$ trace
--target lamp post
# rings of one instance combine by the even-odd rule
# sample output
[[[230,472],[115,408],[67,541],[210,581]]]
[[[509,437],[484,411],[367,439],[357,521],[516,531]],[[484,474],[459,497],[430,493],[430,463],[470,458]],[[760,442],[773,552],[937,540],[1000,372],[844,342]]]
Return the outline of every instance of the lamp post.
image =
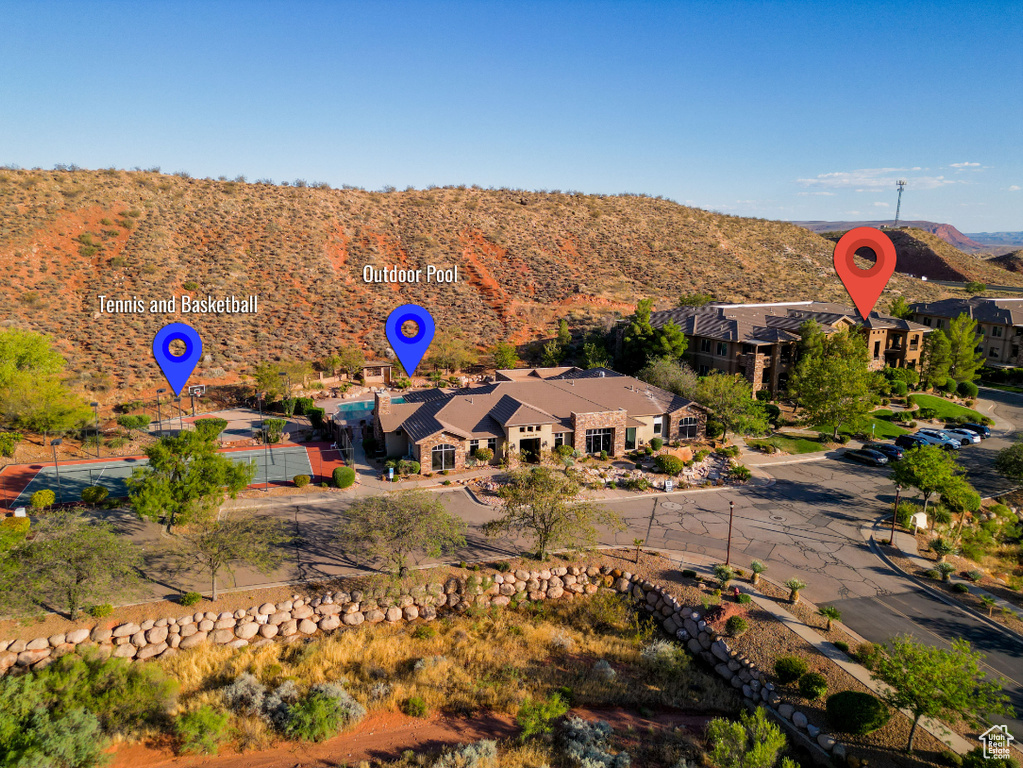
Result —
[[[62,494],[62,489],[59,471],[59,463],[58,461],[56,447],[62,444],[62,438],[58,438],[51,440],[50,444],[52,448],[58,488],[57,504],[61,502]]]
[[[94,410],[96,425],[96,457],[100,458],[100,425],[98,411],[99,403],[94,401],[90,403]]]
[[[292,393],[292,383],[290,375],[284,371],[279,372],[279,376],[286,380],[287,384],[287,387],[284,399],[285,416],[288,416],[286,402],[291,399]],[[293,415],[293,411],[290,415]]]
[[[158,433],[162,438],[162,422],[161,409],[160,407],[161,403],[160,396],[168,390],[165,388],[161,388],[157,390],[157,400],[158,422]]]
[[[262,404],[263,392],[257,393],[257,402],[259,409],[262,439],[264,450],[264,492],[268,492],[268,447],[267,440],[268,434],[265,422],[263,418]]]
[[[889,545],[894,546],[895,527],[900,496],[902,485],[896,485],[896,494],[892,516],[891,535]]]
[[[726,558],[725,565],[730,565],[730,554],[733,522],[734,510],[734,502],[729,500],[729,517],[728,536],[726,552]]]
[[[183,418],[181,406],[181,396],[176,396],[175,400],[179,414],[179,427],[180,431],[184,432],[183,423]]]

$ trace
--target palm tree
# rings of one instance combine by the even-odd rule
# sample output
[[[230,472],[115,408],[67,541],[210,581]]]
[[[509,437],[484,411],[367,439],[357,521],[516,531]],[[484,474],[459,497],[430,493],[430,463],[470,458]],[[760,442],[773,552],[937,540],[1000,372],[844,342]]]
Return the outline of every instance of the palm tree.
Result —
[[[799,598],[799,592],[807,586],[806,583],[796,578],[792,578],[784,582],[784,586],[790,590],[789,600],[793,605],[798,604]]]
[[[996,602],[995,598],[989,595],[984,595],[980,597],[981,601],[988,610],[988,616],[992,618],[994,606],[996,606]]]
[[[930,544],[930,549],[937,554],[939,563],[944,563],[947,556],[957,554],[958,548],[952,543],[940,537],[933,540]]]
[[[633,544],[636,548],[635,561],[638,564],[641,551],[641,548],[644,543],[644,539],[640,538],[633,538]]]
[[[714,573],[719,582],[720,588],[723,590],[727,589],[729,582],[735,578],[735,571],[728,565],[720,564],[715,566],[714,567]]]
[[[834,621],[841,621],[841,614],[840,610],[833,606],[823,606],[818,609],[818,614],[826,619],[826,631],[831,631]]]

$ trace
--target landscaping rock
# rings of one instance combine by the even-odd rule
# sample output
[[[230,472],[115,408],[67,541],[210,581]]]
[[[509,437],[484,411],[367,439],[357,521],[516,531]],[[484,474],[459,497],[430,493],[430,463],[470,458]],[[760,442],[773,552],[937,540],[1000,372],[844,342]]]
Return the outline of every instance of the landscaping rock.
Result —
[[[265,603],[258,608],[258,615],[270,615],[277,612],[277,607],[272,603]]]
[[[792,713],[792,722],[797,728],[806,729],[808,723],[808,719],[806,715],[798,710]]]
[[[385,616],[384,612],[377,609],[365,612],[364,615],[365,621],[374,624],[378,623],[384,620]]]
[[[230,629],[225,628],[214,631],[211,637],[214,643],[222,645],[229,643],[235,639],[234,632]]]
[[[820,733],[816,739],[819,746],[826,750],[830,751],[834,748],[836,741],[833,737],[825,733]]]
[[[259,634],[262,638],[269,639],[275,637],[279,631],[278,625],[268,623],[266,624],[260,625]]]
[[[341,624],[340,618],[336,615],[331,615],[320,620],[318,627],[320,630],[326,632],[336,630]]]
[[[202,619],[196,625],[200,631],[205,632],[209,632],[213,630],[215,625],[214,621],[210,619]]]
[[[284,637],[292,636],[298,634],[298,622],[293,619],[279,625],[279,634]]]
[[[158,627],[155,627],[146,632],[146,638],[149,644],[160,644],[165,641],[169,633],[169,631],[166,625]]]
[[[261,625],[255,622],[249,622],[240,625],[235,628],[234,634],[241,639],[249,640],[256,636],[259,631]]]
[[[179,647],[183,650],[194,648],[205,642],[208,636],[207,631],[199,631],[187,637],[186,637],[180,642]]]
[[[130,643],[118,646],[113,651],[112,656],[116,658],[133,658],[136,654],[138,649]]]
[[[393,606],[388,608],[385,614],[385,617],[388,622],[395,622],[402,618],[402,610],[399,608]]]
[[[139,660],[145,660],[163,653],[169,646],[165,643],[158,643],[160,644],[149,645],[139,650],[135,658]]]
[[[355,612],[353,613],[345,614],[343,621],[346,625],[353,626],[357,626],[364,622],[364,615],[360,612]]]
[[[299,621],[298,626],[298,631],[304,634],[311,635],[317,630],[317,626],[314,622],[307,618],[306,618]]]
[[[75,645],[85,642],[90,636],[90,630],[85,628],[75,630],[66,634],[65,638],[65,642]]]

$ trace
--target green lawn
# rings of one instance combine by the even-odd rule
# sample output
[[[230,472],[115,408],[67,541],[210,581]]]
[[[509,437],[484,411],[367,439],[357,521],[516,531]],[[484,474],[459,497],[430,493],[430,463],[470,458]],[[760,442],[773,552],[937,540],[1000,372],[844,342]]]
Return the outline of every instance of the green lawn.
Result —
[[[893,412],[888,409],[880,409],[872,412],[859,423],[854,425],[845,425],[839,430],[839,434],[845,434],[851,436],[862,432],[872,439],[882,440],[895,438],[910,431],[899,426],[889,420]],[[819,425],[812,428],[828,434],[832,433],[833,427],[829,425]]]
[[[941,397],[930,395],[917,394],[910,396],[910,402],[915,403],[922,408],[931,408],[936,411],[939,419],[947,417],[957,417],[964,416],[978,422],[984,418],[979,412],[961,406]]]
[[[826,450],[826,446],[814,440],[803,438],[797,438],[780,435],[774,435],[765,439],[747,440],[746,444],[751,447],[757,447],[767,444],[775,446],[780,451],[791,454],[799,454],[815,452]]]

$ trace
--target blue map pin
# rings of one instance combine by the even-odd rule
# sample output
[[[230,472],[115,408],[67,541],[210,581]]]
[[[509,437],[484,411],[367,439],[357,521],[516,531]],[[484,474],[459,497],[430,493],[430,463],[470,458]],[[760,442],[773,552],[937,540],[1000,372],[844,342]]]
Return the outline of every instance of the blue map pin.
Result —
[[[153,346],[154,356],[176,396],[180,395],[202,354],[202,341],[195,329],[185,323],[170,323],[159,330],[154,339]],[[185,346],[184,354],[176,356],[171,353],[170,346],[173,341],[181,341]]]
[[[428,311],[416,304],[407,304],[398,307],[391,312],[386,321],[385,326],[386,335],[396,355],[407,375],[411,377],[431,344],[435,331],[435,323]],[[402,326],[409,321],[414,322],[418,329],[414,336],[409,337],[402,333]]]

